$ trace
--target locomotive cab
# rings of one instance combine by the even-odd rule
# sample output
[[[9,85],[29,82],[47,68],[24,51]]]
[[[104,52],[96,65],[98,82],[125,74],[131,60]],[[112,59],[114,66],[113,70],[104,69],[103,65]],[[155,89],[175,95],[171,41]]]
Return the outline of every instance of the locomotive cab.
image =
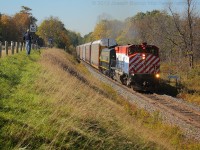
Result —
[[[134,45],[128,48],[128,55],[130,56],[136,53],[149,54],[151,54],[155,56],[159,57],[159,50],[156,46],[150,45],[145,45],[141,44],[143,45]]]

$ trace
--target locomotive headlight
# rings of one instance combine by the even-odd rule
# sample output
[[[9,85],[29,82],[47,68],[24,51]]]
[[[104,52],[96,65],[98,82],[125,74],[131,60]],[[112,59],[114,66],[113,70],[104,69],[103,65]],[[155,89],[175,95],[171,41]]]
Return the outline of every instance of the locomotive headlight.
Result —
[[[160,78],[160,74],[157,73],[155,76],[157,77],[155,78]]]
[[[146,56],[144,55],[146,54],[142,54],[142,59],[144,60]]]

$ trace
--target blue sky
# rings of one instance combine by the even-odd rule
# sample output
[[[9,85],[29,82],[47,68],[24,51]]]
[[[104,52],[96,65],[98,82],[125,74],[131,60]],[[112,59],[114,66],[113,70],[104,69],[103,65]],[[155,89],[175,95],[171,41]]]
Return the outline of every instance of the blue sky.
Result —
[[[87,34],[92,31],[93,31],[94,27],[97,22],[99,16],[106,13],[108,17],[109,15],[113,19],[123,20],[128,17],[133,16],[138,12],[143,12],[150,11],[156,9],[162,10],[167,9],[167,2],[170,0],[0,0],[0,13],[4,14],[13,15],[21,10],[21,6],[26,6],[32,9],[32,15],[38,19],[38,25],[45,19],[51,16],[57,17],[64,23],[66,28],[74,31],[79,32],[83,35]],[[175,10],[179,10],[184,8],[183,1],[185,0],[174,0],[174,6]]]

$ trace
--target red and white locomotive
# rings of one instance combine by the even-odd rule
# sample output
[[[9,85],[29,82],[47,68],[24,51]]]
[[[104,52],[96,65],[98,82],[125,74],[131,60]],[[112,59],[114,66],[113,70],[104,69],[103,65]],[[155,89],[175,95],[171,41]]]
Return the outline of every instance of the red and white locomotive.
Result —
[[[147,43],[143,43],[140,45],[133,45],[119,46],[115,47],[116,55],[116,60],[115,77],[121,81],[124,85],[131,86],[136,89],[148,90],[155,89],[159,82],[160,65],[159,50],[156,46],[152,45],[147,45]]]
[[[114,39],[102,39],[100,40],[81,45],[76,47],[78,58],[88,63],[103,73],[114,79],[119,81],[123,84],[133,88],[134,89],[139,90],[150,91],[155,90],[159,83],[160,64],[159,51],[158,47],[151,45],[147,45],[147,43],[143,43],[140,45],[132,45],[118,46]]]

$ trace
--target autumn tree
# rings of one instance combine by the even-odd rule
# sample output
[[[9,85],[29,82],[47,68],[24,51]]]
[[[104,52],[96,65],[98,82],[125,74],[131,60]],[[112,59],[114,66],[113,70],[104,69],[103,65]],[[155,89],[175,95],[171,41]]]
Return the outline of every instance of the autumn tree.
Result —
[[[79,45],[83,43],[83,39],[80,33],[79,33],[72,31],[68,30],[68,34],[70,41],[70,45],[73,45],[71,46],[76,47],[78,45]]]
[[[185,8],[183,13],[178,13],[173,10],[172,7],[169,7],[170,12],[160,10],[156,10],[144,12],[140,12],[133,16],[128,18],[123,22],[108,19],[104,18],[104,16],[100,18],[92,32],[84,37],[84,40],[88,42],[96,40],[103,38],[112,38],[116,39],[117,43],[122,45],[129,44],[141,44],[142,42],[146,42],[150,44],[158,46],[160,50],[160,57],[163,62],[171,66],[176,66],[174,72],[183,72],[187,73],[189,68],[191,69],[195,67],[195,63],[199,63],[200,51],[199,52],[200,42],[199,43],[200,35],[200,18],[195,8],[196,5],[195,0],[184,0]]]
[[[91,32],[87,34],[83,37],[83,42],[81,43],[87,43],[93,41],[93,36],[92,38],[93,32]]]
[[[0,15],[0,40],[3,41],[22,41],[23,39],[23,35],[25,32],[30,26],[30,24],[35,23],[37,20],[32,15],[30,11],[32,10],[28,7],[22,6],[22,10],[14,15],[14,16],[5,15],[5,14]]]
[[[68,32],[65,28],[63,23],[56,17],[50,17],[42,22],[38,29],[37,33],[40,37],[44,39],[44,40],[47,45],[50,38],[53,39],[54,46],[61,48],[64,48],[65,46],[69,46],[70,42],[70,40],[68,36]]]
[[[15,33],[16,29],[15,27],[15,23],[13,21],[12,17],[3,14],[1,17],[1,27],[2,31],[1,33],[2,37],[2,41],[10,40],[11,42],[11,40],[15,41],[17,38],[16,34]]]
[[[108,37],[107,36],[108,28],[107,23],[108,25],[108,21],[106,20],[102,20],[98,23],[96,24],[98,25],[96,25],[93,33],[92,34],[93,40],[97,40],[100,39]]]
[[[121,28],[121,30],[119,30],[119,34],[117,38],[116,39],[117,43],[121,45],[131,44],[134,43],[138,43],[137,39],[138,40],[136,37],[137,31],[135,24],[134,17],[130,17],[128,18],[127,18]]]
[[[24,6],[20,7],[22,8],[19,13],[17,13],[13,16],[13,20],[16,26],[16,30],[15,34],[18,35],[18,40],[22,40],[23,35],[27,29],[29,29],[31,24],[35,24],[37,20],[35,17],[34,18],[31,12],[33,10],[28,7]]]
[[[95,40],[101,39],[104,38],[112,38],[116,39],[119,35],[122,28],[123,24],[121,21],[115,20],[100,20],[95,27],[93,33],[91,35],[92,39]]]
[[[177,32],[178,32],[178,38],[180,42],[179,44],[178,44],[184,55],[186,55],[189,59],[189,64],[190,68],[193,68],[194,66],[194,53],[199,49],[194,45],[197,45],[198,38],[197,34],[194,33],[197,32],[198,32],[198,28],[195,27],[195,20],[198,20],[196,15],[195,6],[195,1],[193,0],[185,0],[186,4],[186,7],[184,15],[182,18],[174,12],[170,4],[169,9],[173,17],[174,24]],[[176,42],[175,40],[174,42]]]

